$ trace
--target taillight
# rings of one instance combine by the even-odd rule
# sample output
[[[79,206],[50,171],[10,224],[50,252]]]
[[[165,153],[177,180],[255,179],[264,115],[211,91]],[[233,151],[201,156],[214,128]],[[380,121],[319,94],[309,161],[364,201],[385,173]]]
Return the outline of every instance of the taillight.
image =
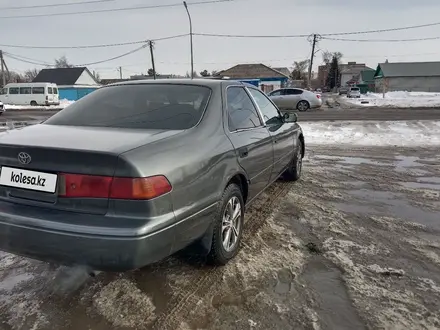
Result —
[[[46,102],[48,99],[48,95],[46,95]]]
[[[172,187],[168,180],[163,176],[152,176],[154,177],[138,178],[114,178],[111,188],[110,194],[110,198],[117,199],[151,199],[162,195],[167,193],[171,191]]]
[[[321,95],[320,94],[316,94],[316,95],[319,100],[321,97]]]
[[[155,176],[143,178],[128,178],[84,175],[72,174],[60,174],[60,181],[59,196],[67,198],[106,198],[121,199],[146,200],[158,197],[171,191],[172,187],[168,180],[163,176]]]

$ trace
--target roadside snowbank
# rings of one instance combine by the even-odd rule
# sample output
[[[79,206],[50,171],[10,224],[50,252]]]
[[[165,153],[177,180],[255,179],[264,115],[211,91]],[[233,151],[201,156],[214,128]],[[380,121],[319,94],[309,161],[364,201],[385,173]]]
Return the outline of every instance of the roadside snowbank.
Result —
[[[63,109],[69,105],[75,102],[76,101],[70,101],[66,99],[64,99],[60,101],[60,105],[56,106],[55,105],[47,106],[40,106],[20,105],[11,105],[5,104],[4,106],[6,111],[17,110],[54,110]]]
[[[440,93],[420,92],[413,92],[397,91],[395,92],[390,92],[386,93],[384,99],[382,93],[368,93],[364,95],[359,99],[352,99],[348,98],[344,99],[349,103],[354,104],[358,106],[368,106],[391,107],[400,107],[404,108],[409,107],[440,107]],[[360,103],[363,101],[367,101],[370,103]]]
[[[371,121],[355,122],[346,122],[298,122],[303,129],[306,144],[343,145],[384,146],[436,146],[440,145],[440,121],[403,121],[375,122]]]

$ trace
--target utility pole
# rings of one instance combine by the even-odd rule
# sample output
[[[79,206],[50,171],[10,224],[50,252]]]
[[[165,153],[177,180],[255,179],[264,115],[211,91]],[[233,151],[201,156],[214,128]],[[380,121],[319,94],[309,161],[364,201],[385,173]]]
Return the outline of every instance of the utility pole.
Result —
[[[155,67],[154,54],[153,52],[154,42],[150,40],[148,42],[150,50],[151,59],[153,72],[153,79],[156,80],[156,72]]]
[[[121,65],[118,69],[121,81],[123,78],[122,69]]]
[[[2,86],[3,88],[6,84],[6,78],[4,64],[3,53],[1,49],[0,52],[0,58],[1,66],[2,82]]]
[[[189,21],[190,33],[190,40],[191,58],[191,79],[195,78],[194,77],[194,63],[193,44],[193,32],[192,21],[190,13],[186,1],[183,1],[184,6],[187,12],[188,17]]]
[[[315,54],[315,48],[317,40],[317,35],[315,34],[313,34],[312,49],[311,55],[309,68],[308,73],[308,85],[309,89],[311,88],[311,84],[312,72],[313,62]]]

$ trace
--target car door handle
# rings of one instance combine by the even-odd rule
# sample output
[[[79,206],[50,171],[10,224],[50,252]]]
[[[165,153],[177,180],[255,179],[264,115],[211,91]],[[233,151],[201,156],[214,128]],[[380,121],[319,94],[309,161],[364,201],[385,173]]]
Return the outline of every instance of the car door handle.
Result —
[[[243,158],[248,156],[248,149],[244,147],[245,148],[240,148],[239,150],[239,154],[240,158]]]

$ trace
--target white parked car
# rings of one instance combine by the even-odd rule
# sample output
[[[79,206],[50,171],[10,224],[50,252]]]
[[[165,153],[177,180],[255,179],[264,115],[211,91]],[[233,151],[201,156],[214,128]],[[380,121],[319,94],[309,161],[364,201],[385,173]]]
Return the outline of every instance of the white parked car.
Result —
[[[361,97],[360,88],[356,87],[350,87],[347,93],[347,97],[350,98],[359,98]]]
[[[0,102],[13,105],[29,105],[33,106],[42,105],[59,105],[59,92],[56,84],[48,83],[11,83],[4,86],[0,91]]]
[[[322,106],[322,102],[321,95],[313,92],[298,88],[284,88],[275,90],[268,94],[272,100],[278,107],[280,109],[286,110],[297,109],[300,111],[306,111],[313,108],[319,108]]]

